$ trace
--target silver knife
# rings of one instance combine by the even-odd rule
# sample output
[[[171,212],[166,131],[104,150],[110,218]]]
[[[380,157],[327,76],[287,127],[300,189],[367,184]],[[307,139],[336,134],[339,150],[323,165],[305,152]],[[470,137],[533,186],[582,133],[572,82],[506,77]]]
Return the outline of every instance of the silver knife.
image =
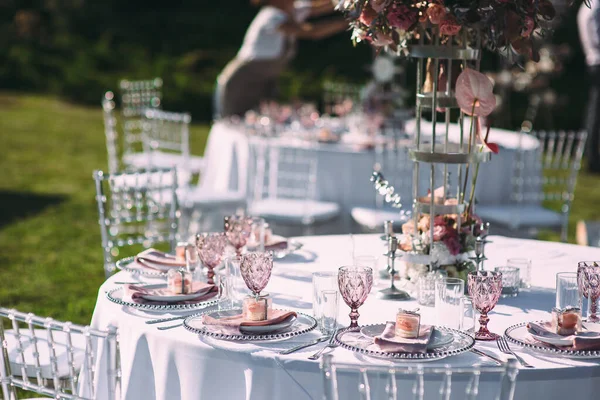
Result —
[[[154,324],[172,321],[173,321],[186,318],[190,315],[185,315],[181,316],[178,316],[174,317],[164,318],[149,320],[144,323],[148,324]]]
[[[309,347],[330,339],[330,337],[329,336],[325,336],[317,339],[311,342],[305,343],[283,351],[279,352],[280,355],[285,355],[290,354],[296,351]]]
[[[499,365],[503,365],[504,363],[505,362],[489,354],[477,349],[473,348],[472,347],[470,351],[476,354],[481,356],[486,357],[492,360],[497,364]]]

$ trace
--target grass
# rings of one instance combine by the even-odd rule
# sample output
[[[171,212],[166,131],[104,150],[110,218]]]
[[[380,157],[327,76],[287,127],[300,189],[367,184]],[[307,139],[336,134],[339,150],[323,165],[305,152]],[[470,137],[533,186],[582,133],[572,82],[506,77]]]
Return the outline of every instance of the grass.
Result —
[[[52,97],[0,93],[0,170],[2,174],[0,181],[0,306],[12,307],[79,323],[89,323],[95,304],[99,287],[104,279],[92,170],[106,168],[106,153],[101,110],[99,106],[90,108],[69,104]],[[581,219],[600,221],[600,177],[582,172],[579,179],[571,219],[570,239],[574,239],[575,222]],[[195,154],[202,154],[209,127],[205,125],[194,125],[191,133],[192,149]],[[543,238],[557,240],[558,234],[542,233]]]

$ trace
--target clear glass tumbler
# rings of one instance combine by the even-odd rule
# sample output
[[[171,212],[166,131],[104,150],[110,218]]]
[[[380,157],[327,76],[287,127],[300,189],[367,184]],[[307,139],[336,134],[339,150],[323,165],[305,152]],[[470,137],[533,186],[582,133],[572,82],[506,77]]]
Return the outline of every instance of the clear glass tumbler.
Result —
[[[506,266],[499,266],[495,268],[495,272],[502,273],[502,286],[501,297],[503,298],[514,297],[518,296],[520,285],[521,287],[520,269],[516,267]]]
[[[462,310],[461,300],[464,295],[464,288],[465,284],[463,280],[458,278],[440,278],[435,281],[435,309],[437,320],[437,324],[449,327],[454,329],[458,329],[460,325]]]
[[[520,282],[521,282],[520,287],[523,288],[531,288],[532,283],[531,282],[531,273],[532,263],[530,259],[524,258],[511,258],[507,260],[507,266],[519,268]]]
[[[581,297],[578,286],[577,273],[573,272],[562,272],[556,274],[556,308],[561,309],[572,307],[581,308]]]
[[[338,284],[337,271],[333,272],[334,271],[329,271],[325,272],[316,272],[312,274],[313,296],[313,314],[318,323],[321,324],[322,315],[321,300],[320,293],[324,291],[334,291],[338,292]]]
[[[339,306],[339,292],[336,290],[324,290],[319,293],[319,305],[320,311],[319,313],[321,317],[319,323],[319,330],[325,335],[330,335],[334,334],[337,328],[337,321]]]

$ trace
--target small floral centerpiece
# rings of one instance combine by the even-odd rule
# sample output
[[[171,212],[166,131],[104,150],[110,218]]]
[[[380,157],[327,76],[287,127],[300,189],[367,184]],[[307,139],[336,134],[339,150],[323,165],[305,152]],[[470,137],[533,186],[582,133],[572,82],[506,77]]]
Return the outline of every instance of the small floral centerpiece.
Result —
[[[556,12],[550,0],[339,0],[337,8],[346,15],[353,30],[352,39],[355,43],[365,41],[377,47],[388,47],[395,51],[403,51],[413,38],[417,38],[423,29],[436,28],[443,37],[449,38],[464,34],[467,37],[475,31],[481,32],[483,44],[493,49],[501,49],[523,55],[534,60],[538,58],[532,39],[533,34],[537,29],[544,30],[544,26],[555,18]]]

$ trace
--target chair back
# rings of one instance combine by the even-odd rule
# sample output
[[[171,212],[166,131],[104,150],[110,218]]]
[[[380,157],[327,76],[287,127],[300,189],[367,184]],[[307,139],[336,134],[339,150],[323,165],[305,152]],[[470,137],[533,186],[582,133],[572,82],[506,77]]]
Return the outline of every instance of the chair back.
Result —
[[[539,131],[532,134],[539,140],[539,146],[532,157],[520,157],[517,161],[513,178],[513,187],[512,200],[518,203],[538,203],[544,201],[559,203],[561,212],[568,215],[574,196],[574,191],[583,153],[587,132],[583,131],[575,132],[566,132],[562,131],[554,132]],[[526,171],[534,171],[527,175]]]
[[[116,173],[119,169],[118,142],[119,134],[118,136],[117,119],[115,113],[115,105],[113,92],[107,91],[104,96],[102,102],[107,152],[108,160],[108,169],[110,173]]]
[[[478,399],[493,400],[513,400],[518,369],[514,358],[503,366],[493,367],[476,365],[464,367],[418,365],[368,365],[364,366],[339,363],[333,361],[333,355],[329,354],[322,357],[321,367],[325,400],[336,400],[354,398],[365,400],[397,400],[410,398],[415,400],[434,399],[446,400],[457,399],[474,400]]]
[[[2,345],[2,357],[0,357],[0,382],[4,399],[17,399],[17,388],[58,399],[70,399],[93,400],[100,399],[117,400],[120,382],[120,371],[118,338],[116,328],[112,327],[106,330],[98,330],[68,322],[58,322],[49,317],[42,317],[0,307],[0,341]],[[99,379],[99,373],[103,368],[107,378]]]
[[[361,96],[362,86],[360,85],[336,82],[329,81],[325,81],[323,85],[323,109],[324,113],[334,116],[344,116],[353,112],[361,109]]]
[[[102,245],[104,256],[104,267],[107,278],[115,269],[114,259],[119,253],[118,249],[123,247],[142,244],[145,248],[157,243],[164,242],[169,243],[172,249],[176,247],[179,218],[180,214],[177,199],[177,170],[173,169],[155,169],[125,173],[106,174],[101,171],[95,171],[93,175],[95,181]]]
[[[154,109],[161,108],[162,104],[161,100],[163,81],[159,78],[155,78],[151,80],[139,80],[135,81],[127,80],[121,80],[119,85],[121,98],[120,99],[123,121],[122,120],[124,137],[123,150],[125,154],[129,154],[142,151],[141,147],[142,143],[142,116],[147,109]]]

